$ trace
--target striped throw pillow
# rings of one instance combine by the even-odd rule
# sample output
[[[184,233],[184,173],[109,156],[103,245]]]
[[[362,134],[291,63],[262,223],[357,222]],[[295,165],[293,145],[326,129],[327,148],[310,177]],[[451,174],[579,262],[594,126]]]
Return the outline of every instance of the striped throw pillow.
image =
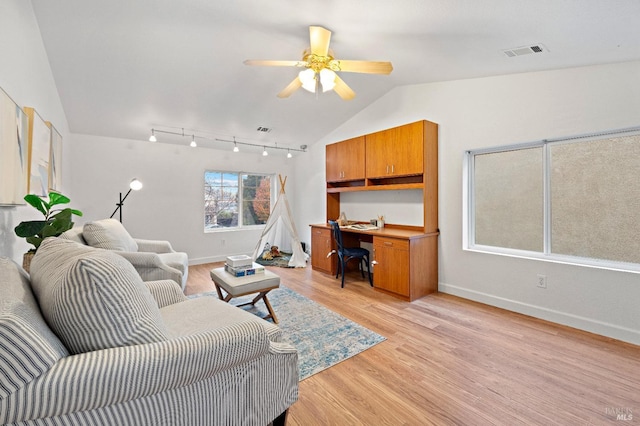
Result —
[[[31,267],[32,286],[37,296],[43,314],[52,329],[72,353],[80,353],[109,348],[162,341],[168,339],[168,333],[162,320],[157,304],[146,286],[132,265],[118,254],[105,250],[94,249],[69,240],[58,238],[47,238],[42,244],[34,257]]]
[[[104,219],[101,220],[85,223],[83,227],[83,237],[89,246],[110,250],[133,252],[138,252],[138,246],[136,242],[126,230],[122,224],[115,219]]]

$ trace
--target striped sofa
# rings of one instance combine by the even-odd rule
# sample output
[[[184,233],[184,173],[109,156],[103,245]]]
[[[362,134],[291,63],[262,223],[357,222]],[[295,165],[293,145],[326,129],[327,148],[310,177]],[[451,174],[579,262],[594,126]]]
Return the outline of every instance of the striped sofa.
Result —
[[[105,249],[114,251],[128,260],[136,269],[144,281],[148,281],[164,279],[171,279],[177,282],[184,291],[188,275],[188,255],[183,252],[176,252],[172,247],[169,241],[161,240],[134,239],[117,219],[104,219],[95,221],[88,222],[81,226],[76,226],[64,233],[59,237],[97,248]]]
[[[48,238],[41,245],[32,262],[30,278],[14,261],[0,257],[0,424],[19,425],[262,425],[284,423],[288,407],[298,399],[297,353],[293,347],[281,342],[279,327],[211,297],[186,298],[177,284],[170,280],[143,282],[130,263],[113,252],[91,248],[62,238]]]

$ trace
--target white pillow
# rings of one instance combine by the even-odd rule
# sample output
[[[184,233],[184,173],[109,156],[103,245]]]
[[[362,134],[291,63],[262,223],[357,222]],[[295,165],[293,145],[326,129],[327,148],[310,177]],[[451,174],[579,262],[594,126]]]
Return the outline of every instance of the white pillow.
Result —
[[[69,240],[58,238],[48,238],[43,241],[31,264],[31,283],[46,321],[71,353],[76,354],[103,349],[162,341],[168,339],[168,333],[161,317],[158,305],[147,287],[131,264],[118,254],[105,250],[94,249]]]
[[[83,236],[89,245],[93,247],[111,250],[133,252],[138,252],[138,246],[136,242],[126,230],[120,222],[115,219],[105,219],[101,220],[85,223],[83,227]]]

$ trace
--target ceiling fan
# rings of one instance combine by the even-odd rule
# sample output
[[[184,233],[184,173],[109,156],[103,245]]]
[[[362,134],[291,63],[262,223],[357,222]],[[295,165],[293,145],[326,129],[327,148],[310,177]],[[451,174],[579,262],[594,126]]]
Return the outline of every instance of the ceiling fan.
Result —
[[[317,94],[321,91],[334,90],[343,100],[350,100],[355,97],[355,93],[335,72],[347,72],[377,74],[390,74],[393,69],[391,62],[383,62],[348,60],[335,59],[334,55],[329,46],[331,35],[331,31],[319,26],[310,26],[310,48],[305,49],[301,61],[272,60],[245,60],[244,65],[271,66],[287,66],[304,68],[293,81],[276,96],[283,98],[289,97],[295,91],[301,87]]]

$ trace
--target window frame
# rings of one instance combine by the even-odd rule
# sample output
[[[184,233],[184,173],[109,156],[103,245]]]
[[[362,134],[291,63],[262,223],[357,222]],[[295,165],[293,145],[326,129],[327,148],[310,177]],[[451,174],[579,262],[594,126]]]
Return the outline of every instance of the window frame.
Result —
[[[544,140],[486,148],[465,151],[463,162],[463,250],[525,259],[546,261],[556,263],[635,273],[640,273],[640,263],[634,263],[551,253],[551,175],[549,166],[551,161],[551,147],[560,144],[587,142],[610,137],[640,135],[640,127],[629,128],[562,138]],[[474,161],[476,155],[496,153],[517,150],[535,148],[542,147],[543,163],[543,250],[540,252],[476,244],[475,239],[476,232],[475,225],[475,185],[474,178],[475,174]]]
[[[243,176],[264,176],[269,178],[270,182],[269,210],[272,211],[275,204],[277,192],[277,182],[275,173],[254,172],[223,170],[218,170],[206,169],[203,175],[203,194],[206,187],[206,173],[227,174],[235,175],[237,179],[238,189],[238,225],[234,226],[206,229],[206,201],[203,195],[203,203],[202,207],[203,219],[203,232],[206,234],[210,233],[229,232],[244,230],[262,229],[266,224],[245,225],[243,222],[243,202],[242,198],[243,186]]]

